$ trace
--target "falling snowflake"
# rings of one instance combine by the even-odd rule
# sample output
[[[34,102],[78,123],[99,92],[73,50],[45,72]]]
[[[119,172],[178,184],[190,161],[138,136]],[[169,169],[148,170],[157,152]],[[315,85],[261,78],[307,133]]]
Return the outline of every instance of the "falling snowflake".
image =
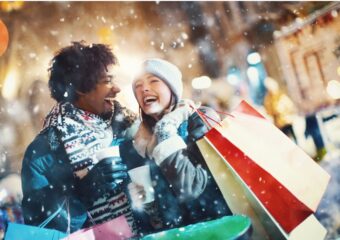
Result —
[[[183,33],[182,31],[181,36],[184,40],[187,40],[188,38],[188,34],[184,32]]]
[[[35,114],[39,112],[40,108],[39,105],[35,105],[33,109],[33,113],[35,113]]]
[[[7,158],[5,153],[1,153],[0,156],[0,162],[2,163],[6,162]]]
[[[55,30],[50,30],[49,32],[52,36],[56,36],[59,35],[59,32]]]
[[[29,57],[32,59],[37,57],[37,54],[35,53],[29,53]]]

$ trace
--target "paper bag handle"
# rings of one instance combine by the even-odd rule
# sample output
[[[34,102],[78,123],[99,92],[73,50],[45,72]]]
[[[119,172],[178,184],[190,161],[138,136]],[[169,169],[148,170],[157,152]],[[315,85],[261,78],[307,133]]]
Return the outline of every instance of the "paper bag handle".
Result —
[[[71,222],[69,206],[69,202],[68,198],[65,198],[65,199],[59,208],[52,214],[39,225],[38,226],[39,228],[43,228],[54,218],[58,215],[66,203],[67,207],[67,222],[68,224],[67,229],[67,233],[70,234],[70,228]]]
[[[66,199],[65,199],[59,208],[52,214],[39,225],[38,226],[38,227],[43,228],[54,218],[58,215],[64,206],[66,202]]]
[[[208,119],[212,121],[220,126],[221,126],[220,121],[217,121],[217,120],[210,117],[198,109],[196,108],[194,108],[195,112],[197,112],[197,113],[201,118],[206,125],[207,125],[209,129],[213,128],[213,126],[209,123]],[[221,114],[231,117],[235,118],[233,117],[235,116],[231,114],[226,112],[218,111],[217,111],[214,109],[215,112]]]

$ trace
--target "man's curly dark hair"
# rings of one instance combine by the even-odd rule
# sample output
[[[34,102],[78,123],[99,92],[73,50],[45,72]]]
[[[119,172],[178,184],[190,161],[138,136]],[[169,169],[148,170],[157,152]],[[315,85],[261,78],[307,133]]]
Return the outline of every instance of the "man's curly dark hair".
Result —
[[[78,42],[73,42],[70,46],[63,48],[57,52],[51,62],[50,70],[49,87],[51,92],[51,96],[58,102],[69,102],[74,103],[78,98],[77,90],[79,92],[86,93],[94,89],[99,80],[104,76],[109,66],[114,65],[118,63],[116,56],[112,53],[111,49],[108,45],[100,44],[94,44],[88,45],[83,41]]]

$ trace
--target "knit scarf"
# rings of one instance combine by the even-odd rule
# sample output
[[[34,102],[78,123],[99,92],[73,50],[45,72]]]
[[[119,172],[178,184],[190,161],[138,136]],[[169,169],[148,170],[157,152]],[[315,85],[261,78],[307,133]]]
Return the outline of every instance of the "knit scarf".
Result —
[[[49,113],[45,120],[43,128],[52,127],[56,127],[59,138],[63,145],[71,165],[73,171],[77,177],[82,178],[84,175],[85,169],[94,164],[94,154],[100,149],[108,146],[103,146],[104,140],[105,138],[112,137],[112,131],[110,128],[110,123],[105,121],[97,115],[84,111],[73,106],[73,104],[65,102],[67,103],[58,103]],[[111,137],[106,135],[111,134]]]
[[[59,141],[63,145],[74,174],[78,178],[83,178],[96,162],[95,153],[102,148],[109,146],[110,142],[113,138],[112,129],[110,121],[105,121],[97,115],[76,108],[72,103],[58,103],[50,112],[45,119],[43,130],[49,127],[56,127]],[[110,193],[105,193],[94,202],[88,211],[90,213],[92,221],[96,224],[101,223],[124,214],[134,232],[135,227],[128,198],[124,191],[117,190]]]

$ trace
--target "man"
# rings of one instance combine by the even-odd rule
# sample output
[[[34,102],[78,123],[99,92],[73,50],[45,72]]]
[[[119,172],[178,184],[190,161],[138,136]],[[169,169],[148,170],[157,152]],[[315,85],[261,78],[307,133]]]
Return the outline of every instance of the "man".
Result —
[[[264,82],[267,92],[263,104],[266,111],[273,119],[275,127],[276,126],[285,134],[292,140],[297,143],[297,139],[293,127],[293,122],[296,112],[294,104],[290,98],[284,92],[280,90],[278,83],[273,78],[267,77]]]
[[[31,225],[39,225],[47,219],[48,223],[46,227],[66,232],[68,229],[72,232],[84,227],[110,220],[121,215],[125,215],[131,227],[134,228],[134,223],[128,198],[124,190],[127,178],[126,167],[119,156],[107,156],[103,159],[96,158],[98,152],[118,143],[127,133],[134,120],[134,116],[126,109],[121,107],[114,99],[120,91],[119,87],[115,84],[112,69],[118,61],[107,45],[99,44],[87,45],[83,42],[74,42],[71,46],[61,49],[52,60],[50,70],[49,86],[52,97],[58,102],[47,116],[42,130],[26,150],[22,166],[23,208],[25,223]]]

